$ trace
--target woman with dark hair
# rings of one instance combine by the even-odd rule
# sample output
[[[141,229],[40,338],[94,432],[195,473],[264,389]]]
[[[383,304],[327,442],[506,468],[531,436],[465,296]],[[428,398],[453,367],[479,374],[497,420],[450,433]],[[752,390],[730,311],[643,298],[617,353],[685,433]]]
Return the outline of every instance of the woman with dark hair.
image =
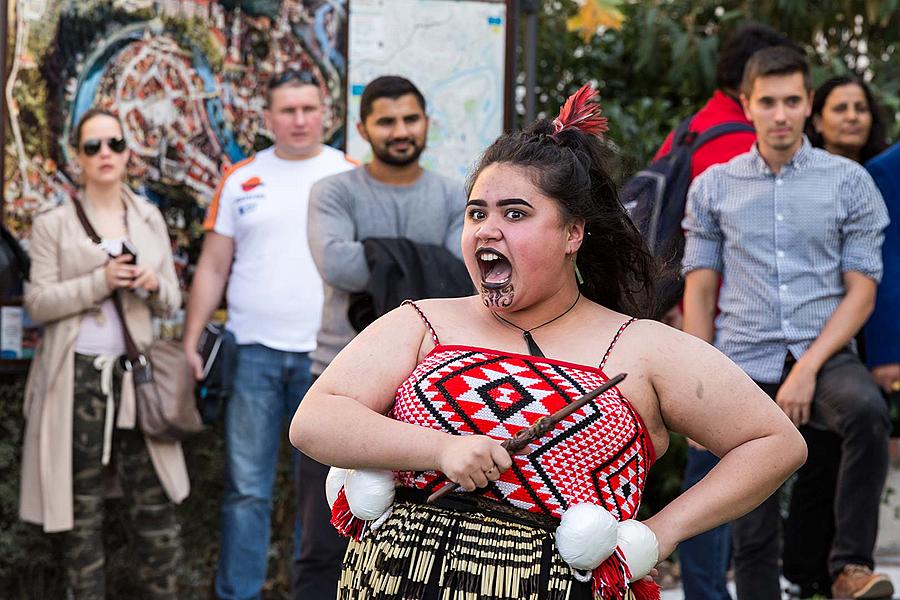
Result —
[[[538,120],[526,130],[502,135],[483,155],[470,179],[462,245],[464,261],[479,294],[470,297],[409,302],[376,321],[341,352],[310,389],[291,424],[292,443],[320,462],[352,470],[333,469],[327,490],[335,526],[351,536],[339,589],[339,598],[594,598],[606,600],[654,597],[654,584],[644,576],[682,540],[741,515],[759,504],[805,459],[802,439],[781,411],[736,366],[708,344],[659,323],[632,318],[655,272],[647,248],[619,201],[603,159],[610,153],[600,135],[607,128],[587,85],[568,101],[556,120]],[[668,427],[702,443],[724,458],[708,477],[642,524],[635,521],[649,466],[668,448]],[[629,377],[579,409],[513,456],[501,444],[622,372]],[[430,503],[427,497],[449,481],[465,489]]]
[[[868,85],[860,79],[851,75],[840,75],[827,80],[815,90],[811,115],[807,121],[806,132],[813,146],[825,149],[829,152],[843,156],[860,163],[864,163],[887,148],[884,119],[880,109]]]
[[[20,510],[22,519],[42,525],[46,532],[64,532],[61,536],[69,594],[79,600],[103,600],[106,596],[103,541],[104,499],[108,490],[120,489],[128,506],[136,541],[135,577],[146,598],[177,598],[175,575],[180,554],[179,532],[173,505],[187,497],[189,484],[180,444],[145,438],[135,427],[135,398],[130,376],[126,376],[124,328],[129,331],[140,352],[145,352],[153,338],[151,319],[179,308],[181,301],[166,225],[159,210],[122,183],[129,155],[120,120],[107,110],[91,109],[82,116],[72,137],[82,181],[78,197],[37,216],[32,229],[30,282],[26,285],[24,303],[31,317],[44,328],[28,377],[24,411],[27,421],[24,441]],[[79,203],[101,241],[93,244],[76,213]]]

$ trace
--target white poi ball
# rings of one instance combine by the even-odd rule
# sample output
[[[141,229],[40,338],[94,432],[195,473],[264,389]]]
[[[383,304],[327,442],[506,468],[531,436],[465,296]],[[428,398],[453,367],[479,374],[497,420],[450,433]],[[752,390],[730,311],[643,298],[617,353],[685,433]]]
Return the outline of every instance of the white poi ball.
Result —
[[[377,519],[393,504],[395,492],[395,484],[393,471],[362,469],[356,469],[349,472],[344,484],[345,494],[352,513],[356,517],[366,521]]]
[[[329,507],[332,508],[342,487],[343,487],[349,470],[336,467],[331,467],[325,481],[325,489],[326,497]]]
[[[615,551],[617,540],[617,520],[607,511],[601,507],[590,503],[572,505],[563,513],[561,522],[555,533],[556,546],[564,560],[573,568],[583,570],[593,570]]]
[[[626,520],[618,524],[618,546],[625,558],[626,563],[632,575],[630,581],[636,581],[646,576],[659,560],[659,546],[657,538],[651,529],[639,521],[633,520]]]

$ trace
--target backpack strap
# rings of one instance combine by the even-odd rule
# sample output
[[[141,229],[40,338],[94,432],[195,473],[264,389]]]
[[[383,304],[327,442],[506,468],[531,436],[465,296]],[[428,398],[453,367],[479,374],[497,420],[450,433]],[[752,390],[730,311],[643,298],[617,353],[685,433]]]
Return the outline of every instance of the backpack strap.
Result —
[[[691,133],[690,126],[696,115],[692,115],[684,120],[677,126],[673,135],[670,152],[676,148],[686,144],[691,145],[692,141],[689,135]]]
[[[749,123],[735,121],[723,123],[711,127],[695,138],[692,144],[692,150],[695,151],[705,144],[717,138],[728,134],[742,132],[751,133],[755,133],[755,128]]]
[[[439,339],[435,331],[430,322],[424,313],[420,308],[413,300],[407,299],[401,303],[401,306],[405,305],[409,305],[413,307],[419,315],[423,321],[426,327],[430,333],[432,339],[435,345],[440,345]]]
[[[637,319],[633,317],[621,325],[612,340],[599,366],[600,370],[603,370],[608,359],[614,347],[621,335],[629,325],[630,325]]]

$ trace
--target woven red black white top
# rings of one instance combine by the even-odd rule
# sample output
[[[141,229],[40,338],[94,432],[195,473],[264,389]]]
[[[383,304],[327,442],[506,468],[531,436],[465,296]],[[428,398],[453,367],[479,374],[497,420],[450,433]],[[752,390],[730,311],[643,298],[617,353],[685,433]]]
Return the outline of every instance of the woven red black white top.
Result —
[[[598,367],[474,347],[442,344],[425,316],[414,303],[410,303],[424,319],[436,346],[416,367],[411,375],[399,388],[391,415],[394,419],[458,435],[483,434],[502,441],[609,380],[602,369],[618,337],[633,320],[622,325]],[[617,388],[613,388],[556,425],[555,429],[531,444],[528,456],[514,456],[513,466],[483,492],[484,496],[526,510],[559,518],[569,505],[586,502],[600,505],[620,520],[633,518],[638,510],[648,471],[655,459],[654,447],[642,419]],[[400,485],[432,492],[446,482],[437,471],[399,473]]]

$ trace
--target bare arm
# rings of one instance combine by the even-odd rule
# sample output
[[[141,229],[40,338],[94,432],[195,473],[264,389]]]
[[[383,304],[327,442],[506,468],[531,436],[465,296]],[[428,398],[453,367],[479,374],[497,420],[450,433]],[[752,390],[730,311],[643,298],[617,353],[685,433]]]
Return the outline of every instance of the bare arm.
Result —
[[[375,468],[397,470],[439,470],[468,490],[486,483],[482,472],[497,464],[496,477],[511,464],[508,453],[493,439],[483,436],[454,436],[431,429],[400,422],[385,416],[392,406],[397,388],[415,368],[426,330],[411,306],[402,306],[379,319],[360,334],[334,359],[305,396],[291,424],[290,437],[292,444],[321,463],[348,468]]]
[[[682,330],[687,333],[712,344],[714,340],[715,329],[714,324],[718,287],[720,279],[719,273],[712,269],[704,268],[689,272],[685,278],[685,288],[683,304],[684,310]],[[689,437],[687,441],[690,447],[699,450],[707,450],[702,445]]]
[[[234,253],[234,239],[209,230],[205,237],[201,253],[192,283],[185,320],[183,343],[187,359],[195,372],[195,376],[199,379],[202,370],[200,358],[197,352],[197,345],[202,331],[215,308],[219,305],[229,277]]]
[[[808,349],[796,362],[778,392],[776,400],[790,419],[797,425],[802,425],[808,422],[816,384],[816,377],[823,364],[834,354],[847,345],[865,323],[874,308],[877,285],[875,281],[859,272],[849,271],[842,274],[846,292],[844,297],[829,318],[821,332]]]
[[[647,338],[657,340],[653,355],[651,382],[658,396],[660,414],[670,429],[696,440],[722,459],[719,464],[702,480],[647,521],[660,540],[660,558],[667,556],[679,542],[745,514],[757,506],[777,489],[786,478],[804,462],[806,454],[804,441],[796,429],[778,408],[749,377],[716,349],[693,337],[656,323],[641,324],[647,327],[655,327],[660,330]]]
[[[719,281],[719,273],[712,269],[704,268],[689,272],[685,279],[683,331],[712,344],[714,337],[714,322]]]

